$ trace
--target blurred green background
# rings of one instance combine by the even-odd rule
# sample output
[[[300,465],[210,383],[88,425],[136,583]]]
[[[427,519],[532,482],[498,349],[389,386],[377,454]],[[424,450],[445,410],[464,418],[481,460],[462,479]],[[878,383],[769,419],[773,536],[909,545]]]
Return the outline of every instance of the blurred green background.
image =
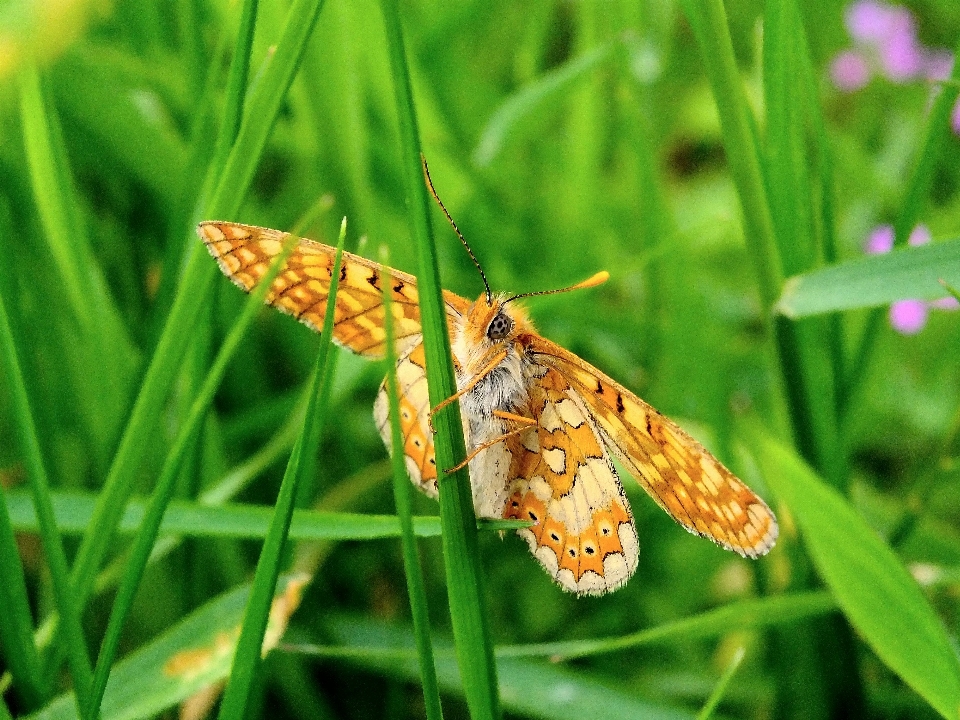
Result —
[[[441,3],[424,0],[400,5],[423,146],[437,190],[497,290],[523,292],[562,287],[607,268],[612,280],[597,289],[527,302],[539,331],[586,359],[691,430],[770,502],[781,521],[781,541],[766,559],[747,561],[683,532],[625,475],[642,547],[639,570],[628,586],[607,597],[578,599],[556,588],[514,534],[480,533],[493,642],[505,645],[620,636],[746,600],[822,586],[795,524],[749,459],[740,426],[758,424],[805,457],[821,477],[838,489],[924,584],[924,595],[954,642],[960,621],[959,373],[960,315],[946,306],[914,308],[913,326],[891,326],[886,308],[816,318],[789,342],[771,321],[756,277],[756,245],[730,165],[708,69],[715,62],[697,41],[694,3],[606,0]],[[348,216],[348,248],[372,258],[387,243],[395,267],[417,272],[404,206],[394,95],[380,6],[372,0],[326,1],[248,189],[231,217],[200,217],[240,10],[234,4],[193,0],[96,2],[7,2],[0,11],[0,282],[54,498],[93,497],[101,488],[172,305],[198,220],[219,219],[269,226],[334,244],[341,217]],[[799,73],[786,79],[801,111],[785,121],[801,138],[789,155],[772,153],[771,57],[763,3],[726,3],[735,61],[753,118],[785,276],[863,256],[868,243],[912,208],[935,242],[960,236],[960,114],[931,129],[931,99],[960,35],[960,4],[946,0],[894,5],[797,2]],[[504,690],[507,717],[693,717],[741,646],[747,651],[716,712],[738,718],[939,717],[836,612],[813,618],[671,639],[555,666],[534,660],[514,671],[557,701],[534,709]],[[235,501],[273,505],[319,338],[287,316],[264,309],[234,357],[176,490],[183,501],[236,480]],[[399,542],[389,539],[294,546],[316,572],[285,638],[292,643],[385,645],[410,619]],[[421,717],[424,699],[409,666],[366,656],[318,659],[288,650],[270,654],[248,713],[273,717]],[[339,352],[316,472],[301,489],[300,506],[366,513],[395,513],[385,452],[370,415],[373,400],[386,368]],[[200,528],[149,567],[123,636],[122,654],[144,647],[173,624],[251,577],[261,543],[208,535]],[[200,295],[186,355],[127,481],[134,494],[147,496],[219,342],[238,313],[245,296],[218,274],[213,294]],[[16,530],[30,524],[14,511],[27,481],[8,375],[0,377],[0,473]],[[443,287],[474,299],[483,283],[438,211],[434,218]],[[34,531],[17,534],[26,585],[38,625],[53,608],[48,565]],[[439,538],[420,540],[434,632],[450,636]],[[256,88],[289,6],[264,0],[259,10],[249,83]],[[896,19],[917,65],[903,69],[856,13]],[[99,648],[116,582],[106,577],[83,614],[88,647]],[[5,675],[5,702],[14,716],[36,710],[70,684],[62,671],[48,690],[33,696]],[[441,694],[448,717],[468,715],[454,675]],[[920,159],[929,159],[930,177],[919,198],[905,198]],[[434,516],[437,504],[418,495],[414,512]],[[110,543],[110,558],[123,558],[129,535]],[[76,529],[64,545],[71,561],[78,546]],[[924,155],[931,132],[939,138],[935,154]],[[566,696],[594,703],[589,714]]]

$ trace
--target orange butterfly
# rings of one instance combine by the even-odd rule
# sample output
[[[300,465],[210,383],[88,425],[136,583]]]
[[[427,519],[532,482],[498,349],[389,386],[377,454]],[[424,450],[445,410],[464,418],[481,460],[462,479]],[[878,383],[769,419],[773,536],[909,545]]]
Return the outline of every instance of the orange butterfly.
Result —
[[[539,335],[514,297],[490,294],[490,289],[473,302],[447,291],[443,292],[459,391],[447,401],[459,400],[467,444],[474,505],[478,517],[531,520],[534,524],[517,532],[561,588],[579,594],[597,595],[622,587],[638,564],[638,540],[628,501],[609,455],[613,453],[666,512],[688,530],[746,557],[757,558],[772,548],[778,533],[777,521],[767,505],[680,427],[588,363]],[[405,462],[414,485],[433,498],[438,492],[416,278],[344,251],[334,318],[334,341],[371,359],[385,355],[383,288],[386,282],[392,290]],[[266,301],[318,331],[322,326],[336,249],[302,238],[267,294]],[[225,274],[247,292],[259,282],[289,235],[280,231],[228,222],[202,222],[197,231]],[[374,408],[375,422],[389,449],[390,435],[385,386],[381,386]],[[592,286],[607,279],[604,272],[569,289]]]

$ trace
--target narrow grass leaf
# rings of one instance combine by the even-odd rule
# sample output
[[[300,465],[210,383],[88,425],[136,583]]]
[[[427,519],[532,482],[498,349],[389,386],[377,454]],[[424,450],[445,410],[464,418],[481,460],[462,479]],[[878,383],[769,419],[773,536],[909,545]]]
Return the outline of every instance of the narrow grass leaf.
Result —
[[[397,373],[397,359],[392,308],[392,283],[384,283],[383,288],[386,350],[385,363],[387,368],[386,381],[391,432],[391,459],[393,474],[394,495],[401,532],[401,540],[405,572],[420,670],[420,679],[423,690],[426,717],[430,720],[439,720],[443,717],[431,641],[428,604],[420,560],[413,527],[411,494],[412,490],[405,463],[403,434],[400,422],[400,403]],[[388,250],[383,248],[381,261],[383,265],[382,277],[388,277]]]
[[[511,95],[494,111],[481,133],[480,138],[472,155],[472,162],[479,167],[486,167],[496,159],[510,138],[530,116],[552,99],[561,97],[576,83],[613,56],[621,46],[621,41],[609,42],[546,72]]]
[[[737,189],[741,205],[748,255],[752,261],[763,308],[771,307],[779,295],[783,280],[783,272],[777,245],[773,220],[768,202],[753,117],[745,95],[735,58],[725,10],[721,0],[682,0],[681,5],[697,39],[705,71],[711,84],[719,115],[730,172]]]
[[[873,307],[911,298],[930,300],[945,297],[947,293],[940,281],[960,285],[960,238],[915,247],[904,248],[889,253],[865,256],[790,278],[785,285],[781,296],[776,305],[776,311],[791,318],[803,317],[830,312]]]
[[[184,464],[192,454],[194,444],[218,388],[230,362],[248,328],[262,308],[268,291],[296,244],[298,238],[291,236],[285,243],[283,249],[271,263],[262,281],[249,296],[240,316],[228,334],[181,427],[162,469],[144,518],[136,537],[129,562],[113,605],[98,659],[87,712],[88,718],[96,717],[119,642],[124,623],[131,608],[160,530],[163,517],[175,491],[177,479]]]
[[[262,539],[266,536],[273,510],[271,506],[223,503],[211,506],[204,502],[173,500],[168,506],[159,531],[164,535],[178,535],[202,538]],[[399,537],[400,527],[396,516],[310,510],[296,510],[290,531],[291,540],[370,540]],[[57,526],[64,535],[79,535],[86,529],[92,517],[96,498],[92,493],[76,491],[58,491],[51,495]],[[15,532],[37,532],[39,526],[29,493],[21,490],[12,490],[7,495],[12,526]],[[126,506],[118,530],[122,534],[131,534],[139,531],[147,511],[147,502],[134,497]],[[479,519],[478,530],[489,532],[510,531],[529,526],[529,521]],[[416,516],[414,520],[414,530],[418,537],[440,536],[439,516]]]
[[[497,657],[544,656],[554,659],[568,659],[619,651],[649,644],[667,644],[709,637],[718,637],[735,630],[775,626],[836,611],[836,603],[828,592],[810,591],[732,603],[694,616],[659,625],[634,633],[616,637],[496,647]]]
[[[749,428],[748,433],[756,461],[777,497],[786,505],[801,530],[813,561],[845,615],[880,659],[944,717],[955,720],[960,706],[960,663],[941,622],[927,601],[918,585],[889,547],[842,496],[823,482],[794,452],[758,428]]]
[[[742,662],[745,655],[745,648],[742,646],[735,651],[734,655],[708,699],[697,716],[697,720],[709,720],[717,706],[722,699],[731,680]]]
[[[500,718],[496,671],[488,625],[476,532],[476,525],[470,481],[465,468],[446,475],[442,469],[456,467],[466,455],[459,403],[453,402],[431,417],[435,430],[434,443],[437,466],[440,471],[439,488],[443,549],[451,619],[461,675],[469,709],[474,720]],[[423,160],[397,0],[381,0],[380,7],[384,18],[400,134],[400,164],[405,190],[409,226],[417,251],[419,271],[417,276],[430,404],[435,407],[456,392],[446,317],[429,214],[430,205],[423,177]]]
[[[4,578],[0,585],[0,607],[4,608],[3,622],[0,622],[0,646],[4,651],[3,657],[13,677],[14,684],[29,708],[38,706],[47,696],[39,655],[33,636],[33,622],[25,575],[7,506],[6,493],[0,483],[0,577]],[[4,320],[0,308],[0,324]]]
[[[69,567],[61,536],[57,528],[53,511],[49,481],[38,438],[37,431],[3,297],[0,292],[0,360],[10,393],[14,425],[29,483],[44,549],[49,567],[55,605],[64,629],[63,637],[68,663],[80,700],[85,700],[92,675],[92,671],[81,622],[81,613],[75,587],[70,579]],[[8,592],[16,593],[16,581],[11,579]],[[31,662],[32,658],[24,657],[25,662]],[[27,620],[21,616],[20,622]]]
[[[253,680],[261,662],[261,651],[271,603],[275,590],[297,496],[297,488],[303,474],[302,458],[307,455],[316,456],[319,433],[314,433],[314,428],[325,421],[318,411],[322,386],[331,382],[327,360],[331,344],[343,249],[346,233],[346,217],[341,226],[328,294],[318,356],[311,381],[308,386],[308,398],[303,425],[289,460],[282,480],[274,514],[257,565],[250,597],[228,682],[221,705],[219,715],[220,720],[243,720]],[[270,288],[270,281],[263,281],[262,286]]]

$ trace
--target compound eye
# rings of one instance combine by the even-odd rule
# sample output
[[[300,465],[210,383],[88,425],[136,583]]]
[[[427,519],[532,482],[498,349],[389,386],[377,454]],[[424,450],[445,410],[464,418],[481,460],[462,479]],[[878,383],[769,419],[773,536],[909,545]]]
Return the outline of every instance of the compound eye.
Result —
[[[501,311],[495,317],[488,326],[487,335],[489,339],[495,341],[502,340],[509,335],[513,327],[513,320]]]

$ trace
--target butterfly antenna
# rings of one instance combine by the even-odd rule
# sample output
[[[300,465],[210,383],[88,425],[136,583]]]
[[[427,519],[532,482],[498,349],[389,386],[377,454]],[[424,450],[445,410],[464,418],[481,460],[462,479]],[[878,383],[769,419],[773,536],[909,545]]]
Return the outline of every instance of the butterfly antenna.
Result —
[[[504,305],[515,300],[527,297],[556,294],[582,289],[594,287],[606,282],[609,278],[609,272],[605,271],[600,271],[589,278],[573,285],[563,288],[550,290],[529,292],[513,296],[503,302]]]
[[[441,209],[462,243],[479,272],[485,286],[486,300],[489,306],[492,304],[492,293],[489,284],[482,268],[469,245],[458,228],[455,222],[439,197],[432,182],[425,157],[421,152],[420,157],[426,183],[433,197]]]

